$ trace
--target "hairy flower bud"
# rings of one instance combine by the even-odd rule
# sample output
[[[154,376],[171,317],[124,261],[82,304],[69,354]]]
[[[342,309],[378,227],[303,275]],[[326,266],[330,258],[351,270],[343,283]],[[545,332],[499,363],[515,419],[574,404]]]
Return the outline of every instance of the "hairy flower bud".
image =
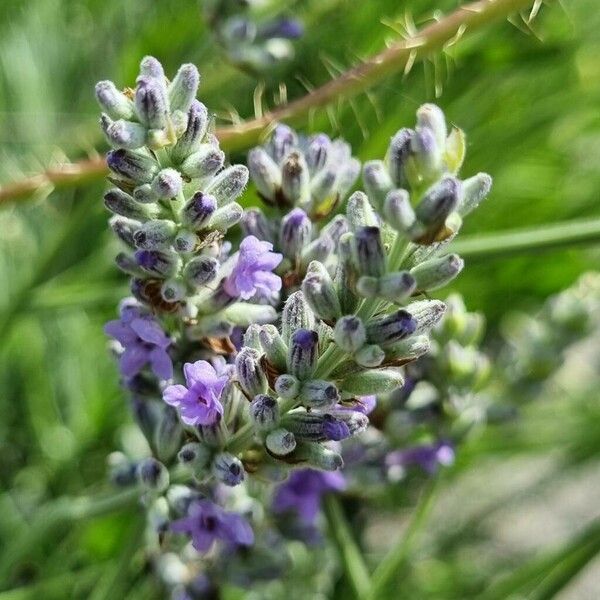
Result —
[[[416,218],[415,213],[411,205],[409,195],[407,191],[401,189],[391,191],[386,197],[383,206],[383,214],[386,221],[392,228],[401,233],[409,232],[416,222]]]
[[[394,183],[396,188],[406,188],[409,184],[409,162],[411,158],[411,141],[415,134],[414,130],[405,128],[398,131],[391,140],[386,159],[387,166],[391,177]]]
[[[154,491],[159,493],[167,489],[169,482],[169,472],[163,464],[157,460],[151,457],[149,457],[141,461],[138,466],[138,479],[144,488],[150,491]]]
[[[291,432],[281,428],[279,428],[270,432],[265,439],[265,445],[271,453],[277,456],[285,456],[291,453],[296,447],[296,441],[295,436]]]
[[[379,345],[373,344],[366,344],[355,353],[354,358],[357,364],[364,367],[371,368],[379,366],[385,358],[385,353]]]
[[[217,209],[212,215],[209,220],[208,225],[209,228],[225,232],[240,221],[243,215],[243,207],[236,202],[231,202]]]
[[[134,234],[141,226],[140,222],[116,215],[110,218],[109,223],[110,228],[121,241],[131,248],[135,248]]]
[[[418,126],[411,140],[411,149],[413,156],[414,162],[420,178],[426,181],[432,181],[438,178],[441,173],[443,164],[443,147],[438,145],[435,132],[428,127],[424,126]]]
[[[298,329],[291,335],[287,365],[290,373],[301,380],[308,379],[313,373],[316,367],[318,356],[318,335],[316,331],[304,329]]]
[[[303,405],[312,408],[327,408],[337,403],[340,399],[339,393],[335,385],[331,382],[319,380],[311,380],[303,383],[300,390],[299,398]]]
[[[167,125],[168,109],[168,105],[164,87],[158,80],[153,77],[147,77],[143,76],[138,79],[135,94],[135,107],[137,115],[141,123],[151,129],[162,129]]]
[[[183,272],[183,276],[189,284],[195,287],[202,287],[215,280],[219,267],[219,263],[217,259],[207,256],[197,256],[192,259],[186,264]]]
[[[277,369],[284,370],[286,366],[286,362],[288,349],[279,332],[275,326],[267,324],[262,327],[258,334],[261,346],[265,353],[268,359]]]
[[[184,64],[179,69],[176,75],[168,87],[168,93],[170,106],[173,111],[177,110],[187,112],[196,96],[200,78],[197,68],[192,64]]]
[[[303,248],[310,242],[312,235],[312,223],[304,211],[299,208],[295,208],[282,219],[279,237],[280,239],[280,247],[285,255],[294,260],[299,256]]]
[[[257,208],[252,208],[244,211],[240,225],[245,236],[253,235],[260,240],[272,242],[274,241],[274,237],[271,225],[261,210]]]
[[[361,348],[366,341],[366,330],[360,318],[353,315],[349,315],[341,318],[337,321],[334,330],[334,339],[337,345],[343,350],[352,354]]]
[[[140,221],[145,221],[151,217],[154,211],[149,207],[139,204],[129,195],[117,188],[113,188],[105,193],[104,198],[104,203],[107,209],[116,214],[121,216]]]
[[[152,192],[160,199],[168,199],[176,197],[181,192],[183,183],[180,173],[176,170],[171,168],[167,168],[160,171],[151,183]]]
[[[386,267],[386,256],[381,237],[381,233],[379,227],[371,226],[366,226],[357,228],[355,233],[356,253],[359,269],[361,274],[373,277],[380,277],[385,273]]]
[[[268,386],[266,376],[260,364],[260,355],[258,351],[245,347],[240,350],[235,359],[235,365],[237,377],[241,387],[248,396],[252,398],[260,394],[266,393]]]
[[[370,201],[377,207],[382,207],[387,195],[393,190],[394,184],[384,163],[380,160],[375,160],[365,163],[363,169],[363,179],[365,190]]]
[[[288,374],[282,374],[275,380],[275,391],[282,399],[292,399],[297,397],[300,389],[300,384],[297,378]]]
[[[107,163],[109,168],[117,175],[125,179],[135,183],[150,183],[158,172],[158,165],[152,158],[143,154],[134,151],[122,149],[108,151],[107,158]]]
[[[150,220],[143,224],[133,235],[133,239],[137,248],[147,250],[161,250],[166,249],[170,246],[174,236],[176,228],[176,224],[172,221],[168,220]]]
[[[309,329],[313,328],[315,323],[314,316],[306,301],[302,292],[298,291],[291,294],[288,298],[284,306],[282,314],[282,337],[285,343],[289,345],[293,333],[299,329]]]
[[[418,220],[426,226],[435,225],[443,223],[448,216],[457,206],[462,194],[462,188],[461,183],[458,179],[448,176],[443,179],[428,190],[423,198],[418,205],[415,212]]]
[[[436,105],[428,103],[429,104],[424,104],[418,109],[416,114],[418,127],[426,127],[433,133],[436,143],[442,150],[445,146],[448,133],[447,129],[446,120],[443,111]]]
[[[302,283],[302,289],[305,298],[315,315],[325,321],[333,321],[341,315],[341,308],[334,284],[328,272],[320,262],[312,261],[308,267],[306,275]]]
[[[296,449],[288,455],[288,461],[295,463],[301,463],[316,469],[328,471],[334,471],[343,467],[343,459],[339,454],[331,450],[320,444],[302,442],[304,443],[298,443]]]
[[[347,203],[346,213],[351,229],[355,231],[361,228],[372,227],[379,227],[379,219],[377,215],[369,201],[368,197],[363,192],[357,191],[352,194]]]
[[[113,119],[131,119],[134,114],[134,106],[130,99],[124,94],[117,89],[112,81],[101,81],[96,84],[95,89],[96,98],[102,110],[106,113]]]
[[[105,134],[110,144],[115,148],[134,150],[143,146],[146,140],[146,129],[137,123],[120,119],[113,122],[105,128]]]
[[[343,379],[340,385],[340,389],[346,393],[359,396],[368,395],[376,395],[390,392],[402,385],[404,381],[401,370],[396,368],[379,368],[350,374]]]
[[[188,156],[198,149],[206,134],[208,126],[208,111],[204,104],[194,99],[187,114],[187,127],[177,142],[171,150],[171,157],[176,163],[180,163]]]
[[[198,145],[198,147],[195,151],[184,159],[181,165],[181,169],[184,174],[191,178],[196,178],[205,179],[213,176],[222,168],[225,161],[225,155],[223,151],[209,143]]]
[[[228,203],[234,200],[240,195],[247,184],[248,180],[248,169],[242,165],[234,165],[223,170],[212,180],[206,188],[205,192],[216,197],[220,205]]]
[[[242,463],[239,458],[229,453],[221,452],[215,456],[212,465],[211,470],[217,481],[231,487],[236,486],[243,482],[245,478],[245,471]]]
[[[270,430],[277,424],[279,417],[279,409],[277,401],[273,398],[266,395],[262,394],[257,396],[252,400],[249,411],[252,421],[259,430]]]
[[[416,281],[417,289],[421,291],[432,291],[445,286],[457,276],[462,270],[464,266],[464,261],[456,254],[450,254],[448,255],[434,258],[423,262],[413,268],[410,272]]]
[[[248,154],[247,162],[250,175],[260,195],[268,202],[274,202],[278,193],[281,188],[282,181],[280,168],[264,149],[260,147],[255,147]]]
[[[403,301],[413,294],[417,286],[414,276],[407,271],[384,274],[378,281],[378,290],[377,295],[392,302],[399,303]]]
[[[490,191],[492,184],[492,177],[485,173],[478,173],[478,174],[463,181],[462,184],[463,194],[458,207],[458,211],[461,216],[465,216],[477,208],[482,201],[486,198]]]
[[[179,268],[180,262],[178,255],[175,253],[167,251],[149,250],[139,250],[135,252],[135,258],[138,265],[145,271],[150,274],[164,278],[172,276]]]
[[[302,154],[297,151],[291,151],[285,158],[281,166],[282,182],[282,192],[290,204],[304,203],[309,199],[310,193],[310,176],[308,167]]]
[[[417,326],[417,322],[410,313],[403,309],[400,309],[388,315],[370,320],[366,325],[367,337],[367,341],[380,345],[387,345],[398,341],[414,333]]]
[[[181,445],[181,440],[183,433],[183,429],[176,410],[169,406],[165,406],[163,413],[155,433],[155,445],[158,457],[164,461],[169,461],[177,452]]]
[[[439,322],[445,313],[446,307],[444,303],[438,300],[423,300],[412,303],[405,307],[406,311],[409,312],[417,324],[413,334],[416,335],[427,332]]]

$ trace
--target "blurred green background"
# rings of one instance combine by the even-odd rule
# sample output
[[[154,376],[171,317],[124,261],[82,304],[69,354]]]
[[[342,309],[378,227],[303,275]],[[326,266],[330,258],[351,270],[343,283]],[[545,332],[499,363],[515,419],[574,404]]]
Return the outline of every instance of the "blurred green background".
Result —
[[[102,180],[54,193],[42,186],[35,198],[0,208],[0,588],[0,600],[38,597],[161,598],[161,592],[135,556],[123,571],[120,554],[132,555],[139,529],[134,510],[69,523],[56,516],[58,498],[105,490],[106,455],[122,444],[123,427],[130,420],[101,328],[127,289],[112,263],[115,247],[108,234],[102,200]],[[485,170],[496,178],[491,198],[465,223],[465,235],[600,215],[600,13],[596,0],[575,0],[543,7],[529,28],[519,17],[489,26],[403,76],[394,76],[365,95],[317,113],[305,129],[344,134],[362,160],[381,157],[393,132],[413,123],[415,109],[426,100],[440,103],[450,120],[468,132],[468,153],[463,175]],[[204,25],[198,2],[177,0],[32,0],[0,3],[0,184],[63,162],[103,152],[92,85],[107,77],[124,86],[134,80],[140,57],[153,53],[172,73],[181,62],[195,62],[202,73],[201,99],[224,120],[234,110],[243,118],[254,116],[253,96],[260,79],[239,72],[224,59]],[[409,578],[420,592],[406,591],[406,598],[459,598],[473,578],[484,583],[550,544],[561,545],[598,513],[600,433],[596,433],[599,413],[593,392],[556,389],[524,412],[519,423],[483,433],[464,450],[434,528],[441,538],[418,556]],[[264,79],[264,102],[270,106],[282,80],[291,99],[384,47],[386,40],[398,39],[407,23],[421,24],[459,5],[453,0],[368,0],[299,0],[289,5],[307,26],[293,63]],[[597,268],[598,248],[573,249],[470,262],[454,288],[464,294],[468,308],[487,314],[490,344],[494,344],[501,316],[512,309],[533,310],[549,295],[569,285],[584,271]],[[513,497],[509,483],[519,491],[536,482],[543,470],[566,456],[567,464],[520,499],[533,505],[517,505],[476,533],[488,541],[483,559],[474,560],[472,535],[490,511],[476,507],[484,489]],[[527,513],[543,523],[524,544],[499,535],[507,521],[524,520]],[[598,598],[600,579],[579,589],[563,598]],[[569,490],[590,499],[571,515]],[[545,516],[536,513],[533,498],[545,503]],[[471,510],[476,521],[462,529],[453,525],[467,521]]]

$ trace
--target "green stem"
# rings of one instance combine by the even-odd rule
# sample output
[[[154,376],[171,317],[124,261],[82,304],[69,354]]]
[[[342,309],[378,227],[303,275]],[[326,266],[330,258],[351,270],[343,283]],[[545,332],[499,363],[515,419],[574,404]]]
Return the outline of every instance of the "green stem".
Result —
[[[527,228],[490,234],[468,236],[451,243],[450,248],[464,257],[473,259],[499,257],[522,252],[548,250],[566,246],[600,243],[600,219],[594,219],[570,221],[531,228]]]
[[[325,497],[324,506],[330,535],[337,547],[338,555],[343,567],[345,575],[354,591],[356,598],[361,599],[367,598],[370,587],[370,577],[361,552],[354,539],[349,525],[346,519],[339,501],[336,496],[330,494]]]
[[[429,483],[429,487],[424,491],[411,521],[404,535],[382,560],[372,576],[372,584],[368,600],[377,600],[384,597],[386,591],[397,579],[409,555],[418,536],[425,524],[433,506],[439,480],[439,475]]]

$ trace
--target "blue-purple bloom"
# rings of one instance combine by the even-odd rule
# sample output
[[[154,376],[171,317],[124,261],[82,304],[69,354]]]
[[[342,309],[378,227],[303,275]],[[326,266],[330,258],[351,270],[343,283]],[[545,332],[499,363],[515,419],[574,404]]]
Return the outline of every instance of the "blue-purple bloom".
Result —
[[[412,465],[416,465],[420,467],[429,474],[435,473],[440,466],[449,466],[454,463],[455,455],[453,445],[447,441],[442,440],[433,444],[420,445],[401,450],[390,452],[386,457],[385,462],[387,467],[396,467],[394,466],[406,467]]]
[[[279,513],[290,511],[297,513],[298,517],[306,523],[314,523],[318,514],[322,498],[326,493],[344,490],[346,486],[345,477],[339,472],[324,472],[311,469],[302,469],[293,472],[288,479],[277,487],[272,506],[274,512]]]
[[[183,422],[188,425],[213,425],[218,421],[223,413],[223,407],[220,401],[221,395],[229,379],[230,375],[226,369],[221,369],[222,365],[217,365],[217,369],[207,361],[201,360],[194,363],[186,363],[183,368],[186,382],[186,386],[180,384],[168,386],[163,393],[163,398],[166,403],[178,408]]]
[[[146,365],[150,365],[152,371],[159,379],[170,379],[173,374],[172,362],[167,350],[172,343],[170,338],[166,335],[157,321],[149,314],[145,313],[141,307],[131,302],[124,302],[120,309],[120,319],[109,321],[104,328],[105,333],[119,342],[124,349],[119,360],[120,373],[129,380],[139,373]]]
[[[271,243],[259,240],[254,236],[248,236],[241,242],[237,262],[231,274],[225,279],[224,284],[225,291],[233,297],[239,297],[246,300],[252,297],[259,292],[267,297],[280,290],[282,285],[281,278],[272,272],[280,263],[283,258],[281,254],[272,252],[273,247]]]
[[[199,552],[207,552],[212,546],[214,542],[220,540],[231,546],[248,546],[254,543],[254,534],[249,524],[241,515],[226,511],[219,506],[208,500],[196,500],[191,503],[188,510],[187,516],[171,523],[171,530],[178,533],[184,533],[191,536],[193,547]]]

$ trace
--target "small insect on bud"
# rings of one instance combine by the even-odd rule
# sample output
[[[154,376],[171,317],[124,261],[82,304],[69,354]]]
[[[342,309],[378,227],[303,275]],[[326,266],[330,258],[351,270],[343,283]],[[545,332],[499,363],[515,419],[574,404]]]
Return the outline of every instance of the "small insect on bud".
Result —
[[[211,144],[206,143],[200,145],[197,150],[188,156],[181,164],[181,169],[184,174],[193,179],[197,178],[204,179],[212,177],[222,168],[225,161],[225,153]]]
[[[492,177],[485,173],[478,173],[477,175],[462,181],[463,195],[458,207],[458,211],[461,216],[465,216],[477,208],[482,201],[486,198],[490,191],[492,184]]]
[[[200,78],[198,70],[194,64],[184,64],[179,69],[176,75],[168,87],[168,93],[170,106],[173,111],[177,110],[187,112],[196,96],[199,84]]]
[[[318,357],[318,335],[316,331],[304,329],[298,329],[293,333],[291,337],[287,363],[290,373],[301,380],[310,378],[316,368]]]
[[[407,188],[410,182],[411,170],[410,164],[411,158],[411,141],[415,134],[414,130],[405,128],[398,131],[391,140],[386,157],[386,162],[391,178],[394,183],[396,188]]]
[[[331,145],[331,140],[326,134],[318,134],[309,138],[308,147],[305,153],[307,164],[311,173],[315,173],[324,167],[327,162]]]
[[[113,119],[131,119],[134,114],[134,106],[130,99],[124,94],[117,89],[112,81],[99,81],[95,87],[95,94],[98,102],[103,111]]]
[[[258,335],[260,344],[266,355],[268,360],[279,370],[285,370],[287,354],[288,349],[277,328],[274,325],[268,324],[260,328]]]
[[[427,332],[439,322],[445,313],[446,305],[442,302],[438,300],[422,300],[410,304],[405,307],[406,311],[410,313],[416,322],[416,327],[413,333],[415,335],[421,334]]]
[[[190,260],[185,266],[183,273],[185,280],[194,287],[202,287],[215,280],[218,272],[219,266],[218,260],[212,257],[204,256],[197,256]]]
[[[135,248],[134,233],[140,228],[141,224],[137,221],[119,216],[112,216],[109,221],[109,225],[117,237],[130,248]]]
[[[334,330],[334,340],[339,347],[346,352],[352,354],[359,350],[366,342],[366,330],[360,318],[353,315],[349,315],[341,318],[337,321]]]
[[[297,137],[294,131],[286,125],[282,124],[278,124],[274,130],[269,143],[271,155],[277,163],[280,163],[283,159],[292,149],[297,143]]]
[[[377,160],[366,162],[363,168],[363,179],[365,190],[370,201],[377,207],[382,207],[388,193],[393,190],[394,184],[383,161]]]
[[[293,434],[287,430],[279,428],[272,431],[265,437],[265,445],[271,453],[277,456],[285,456],[291,453],[296,447],[296,440]]]
[[[243,207],[236,202],[230,202],[215,211],[209,220],[208,225],[209,228],[225,232],[239,222],[243,215]]]
[[[302,283],[302,289],[305,298],[315,315],[326,322],[333,321],[342,314],[340,304],[334,284],[327,270],[320,262],[312,261],[307,269],[307,273]]]
[[[343,459],[339,454],[331,450],[320,444],[310,443],[299,443],[294,451],[289,456],[291,461],[297,463],[303,463],[313,468],[328,471],[334,471],[343,467]]]
[[[282,374],[275,380],[275,391],[282,399],[293,399],[298,396],[300,388],[300,384],[297,378],[288,374]]]
[[[154,491],[159,493],[164,491],[168,488],[169,482],[169,472],[163,464],[157,460],[151,457],[149,457],[141,461],[138,466],[138,480],[144,488],[150,491]]]
[[[240,196],[248,181],[248,169],[242,165],[234,165],[223,170],[210,182],[205,191],[210,194],[216,197],[221,205],[231,202]]]
[[[249,151],[247,161],[250,175],[260,195],[268,202],[274,203],[277,195],[281,187],[282,180],[280,168],[264,149],[259,146]]]
[[[417,287],[416,281],[412,274],[406,271],[385,274],[378,280],[378,290],[377,295],[392,302],[399,303],[411,296]]]
[[[155,433],[155,445],[158,457],[164,461],[169,461],[177,452],[180,448],[183,431],[177,412],[173,407],[165,406],[163,413]]]
[[[214,458],[211,470],[216,479],[227,486],[233,487],[238,485],[244,481],[245,477],[245,471],[242,463],[239,458],[229,453],[221,452]]]
[[[340,385],[342,391],[352,395],[376,395],[390,392],[402,385],[404,381],[401,370],[397,368],[381,368],[379,369],[373,369],[349,375],[344,379]]]
[[[272,242],[274,241],[274,236],[272,230],[271,225],[261,210],[257,208],[253,208],[244,211],[244,214],[240,223],[243,232],[245,236],[253,235],[260,240]]]
[[[358,228],[355,234],[356,254],[360,273],[372,277],[380,277],[386,272],[386,256],[381,237],[380,227],[368,226]]]
[[[371,320],[366,324],[367,338],[369,342],[380,345],[387,345],[398,341],[414,333],[417,326],[416,319],[407,310],[399,309],[393,313]]]
[[[354,358],[357,364],[367,368],[371,368],[379,366],[385,358],[385,353],[380,346],[372,344],[366,344],[355,353]]]
[[[448,216],[457,206],[462,195],[462,189],[461,182],[457,179],[453,177],[446,177],[429,189],[416,208],[416,214],[418,221],[428,227],[442,224]]]
[[[386,221],[392,228],[399,232],[404,233],[410,231],[415,224],[416,220],[415,214],[410,202],[410,198],[407,191],[401,189],[391,191],[386,197],[383,206],[383,214]]]
[[[251,398],[266,392],[268,387],[267,378],[260,364],[260,353],[253,349],[245,347],[240,350],[235,359],[235,367],[238,381],[244,392]]]
[[[312,408],[327,408],[332,406],[340,400],[340,395],[335,385],[331,382],[319,380],[311,380],[303,383],[301,387],[299,398],[303,405]]]
[[[198,191],[192,197],[184,206],[182,212],[182,216],[185,223],[196,230],[200,229],[206,224],[217,209],[217,201],[215,197]]]
[[[113,188],[105,193],[104,198],[104,203],[107,209],[114,213],[123,217],[140,221],[145,221],[152,217],[153,211],[148,207],[135,202],[133,198],[126,193],[117,188]]]
[[[280,241],[280,246],[284,254],[292,260],[296,260],[304,248],[310,241],[312,237],[312,224],[306,213],[301,208],[295,208],[282,219],[279,237]]]
[[[436,105],[428,103],[423,105],[418,109],[416,114],[418,127],[426,127],[433,133],[437,146],[443,150],[445,146],[448,133],[447,129],[446,120],[443,111]]]
[[[145,271],[150,274],[165,278],[172,276],[178,269],[180,264],[180,260],[177,254],[169,251],[147,250],[139,250],[135,252],[135,258],[138,265]]]
[[[170,199],[179,195],[182,190],[183,181],[180,174],[176,169],[168,168],[160,171],[151,183],[152,192],[160,199]]]
[[[146,129],[140,124],[120,119],[111,123],[105,130],[105,134],[110,144],[115,148],[119,148],[133,150],[140,148],[145,144],[146,138]]]
[[[153,77],[143,77],[138,78],[135,94],[135,104],[136,112],[141,123],[151,129],[162,129],[167,125],[168,105],[165,93],[164,86],[158,80]]]
[[[134,183],[150,183],[158,172],[158,165],[152,158],[131,150],[119,149],[107,152],[107,165],[114,173],[123,178]]]
[[[462,270],[464,266],[464,262],[461,257],[456,254],[450,254],[445,256],[434,258],[423,262],[412,269],[410,273],[415,279],[418,291],[432,291],[445,286],[456,277]]]
[[[297,151],[291,151],[285,158],[281,166],[282,182],[282,191],[289,204],[302,204],[308,201],[310,196],[310,175],[308,167],[302,154]]]
[[[137,248],[147,250],[162,250],[166,249],[171,245],[176,229],[176,225],[173,221],[167,220],[150,220],[143,224],[133,235],[133,239]]]
[[[249,411],[252,420],[255,426],[260,430],[270,430],[277,424],[279,417],[279,409],[277,401],[273,398],[269,396],[261,394],[256,396],[251,403]]]
[[[315,322],[314,315],[307,303],[302,292],[298,291],[291,294],[288,298],[284,306],[282,314],[282,337],[285,343],[289,345],[293,333],[299,329],[313,329]]]
[[[357,191],[352,194],[347,203],[346,213],[351,229],[355,231],[360,228],[369,227],[379,227],[379,219],[377,215],[369,201],[368,197],[363,192]]]

